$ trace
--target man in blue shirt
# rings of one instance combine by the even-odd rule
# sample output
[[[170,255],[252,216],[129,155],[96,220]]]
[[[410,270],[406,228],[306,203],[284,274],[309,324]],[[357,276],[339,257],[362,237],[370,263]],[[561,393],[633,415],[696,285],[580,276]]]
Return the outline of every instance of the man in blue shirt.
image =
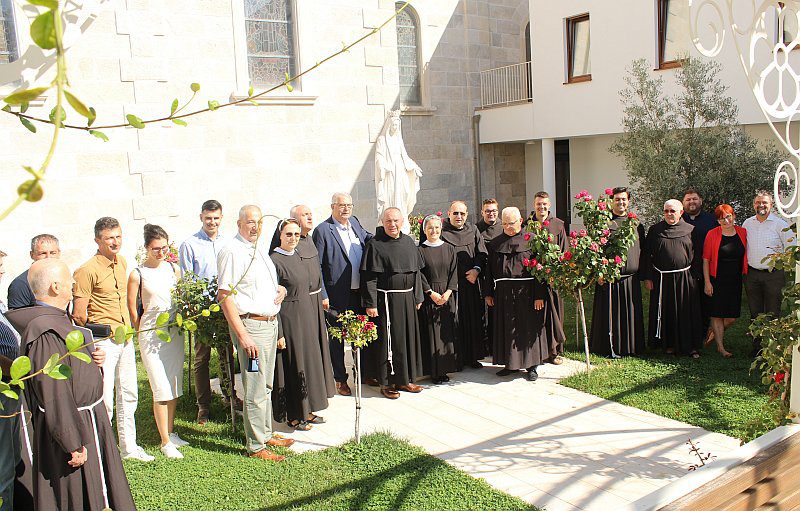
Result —
[[[182,243],[179,249],[180,266],[183,272],[191,272],[209,281],[217,277],[217,257],[225,242],[219,234],[219,229],[223,215],[221,204],[215,200],[207,200],[201,207],[200,219],[203,228]],[[219,354],[221,376],[220,380],[225,406],[230,408],[230,378],[233,368],[233,354],[230,339],[195,339],[195,358],[193,367],[198,409],[197,420],[198,424],[205,424],[210,417],[211,394],[209,368],[212,344],[216,347],[225,346]],[[242,401],[237,397],[234,402],[236,410],[242,410]]]
[[[27,280],[28,270],[26,270],[14,279],[11,283],[8,289],[8,309],[15,309],[35,305],[35,299],[29,285]],[[55,236],[48,234],[40,234],[31,239],[31,245],[30,256],[33,261],[49,258],[60,258],[60,252],[59,241]]]

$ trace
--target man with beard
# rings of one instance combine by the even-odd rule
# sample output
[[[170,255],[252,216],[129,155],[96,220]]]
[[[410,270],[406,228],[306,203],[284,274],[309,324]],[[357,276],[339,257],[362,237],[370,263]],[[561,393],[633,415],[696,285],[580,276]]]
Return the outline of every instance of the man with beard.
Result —
[[[483,365],[478,361],[486,355],[484,332],[484,304],[478,282],[478,278],[486,263],[487,251],[481,234],[475,226],[467,222],[468,210],[464,201],[453,201],[448,209],[448,219],[443,222],[441,237],[443,241],[453,246],[456,252],[458,281],[457,302],[458,339],[457,346],[461,349],[458,353],[459,367],[466,365],[478,369]]]
[[[534,257],[522,234],[522,217],[517,207],[506,207],[502,213],[502,224],[505,232],[493,240],[490,245],[490,255],[486,273],[487,280],[494,285],[486,289],[486,303],[492,309],[494,330],[493,363],[505,366],[496,374],[503,377],[522,369],[526,370],[528,381],[536,381],[538,377],[537,367],[552,356],[544,321],[547,287],[526,271],[525,264]]]
[[[61,381],[45,376],[38,376],[28,381],[25,390],[26,400],[29,405],[33,427],[33,492],[35,509],[46,510],[56,509],[95,510],[111,508],[117,511],[134,510],[135,507],[108,416],[103,405],[103,377],[100,369],[89,361],[92,347],[83,347],[71,351],[82,354],[83,362],[76,357],[67,357],[61,362],[72,370],[68,381]],[[72,288],[74,281],[66,264],[59,260],[50,258],[34,262],[29,271],[28,281],[38,304],[9,312],[8,319],[22,333],[22,351],[29,357],[34,368],[43,368],[53,354],[64,355],[68,352],[66,338],[75,328],[66,309],[73,297]]]
[[[564,342],[566,338],[563,327],[564,308],[562,300],[558,291],[547,284],[547,300],[544,320],[547,325],[547,330],[553,334],[549,337],[551,357],[548,362],[558,365],[564,363],[561,355],[564,351]],[[567,249],[567,239],[563,221],[550,213],[551,203],[549,195],[546,191],[538,191],[534,197],[534,210],[528,219],[532,221],[539,221],[549,231],[550,242],[558,245],[563,254]]]
[[[643,321],[643,307],[639,274],[641,245],[645,238],[645,232],[642,225],[638,223],[633,244],[628,250],[627,259],[620,280],[612,284],[598,283],[595,288],[590,343],[591,350],[594,354],[609,356],[613,358],[640,353],[645,349],[645,339]],[[628,211],[630,204],[630,193],[626,187],[617,187],[612,190],[612,220],[609,226],[607,238],[613,237],[620,226],[628,217]]]
[[[361,263],[361,274],[364,306],[369,317],[374,318],[378,329],[378,339],[363,349],[363,372],[366,379],[378,379],[383,397],[396,400],[399,396],[398,390],[414,393],[420,392],[423,388],[413,383],[415,379],[423,375],[423,365],[417,312],[424,298],[420,271],[425,264],[413,239],[401,232],[404,216],[398,208],[391,207],[384,210],[381,220],[383,226],[378,228],[375,237],[367,243]]]
[[[654,225],[649,229],[642,251],[640,270],[646,287],[650,292],[649,337],[651,341],[660,340],[668,353],[687,354],[695,358],[699,358],[698,350],[702,336],[702,319],[695,279],[690,272],[695,254],[692,242],[692,227],[680,218],[683,212],[681,201],[670,199],[664,203],[664,220]]]
[[[704,285],[704,280],[702,264],[702,256],[705,239],[709,231],[715,228],[719,225],[714,215],[702,210],[703,198],[695,187],[688,187],[684,193],[682,203],[684,211],[683,220],[694,228],[692,232],[692,241],[695,253],[691,272],[696,281],[696,285],[700,296],[700,304],[702,312],[703,327],[706,334],[704,344],[710,344],[714,339],[714,334],[710,327],[710,318],[706,311],[705,296],[702,292]]]

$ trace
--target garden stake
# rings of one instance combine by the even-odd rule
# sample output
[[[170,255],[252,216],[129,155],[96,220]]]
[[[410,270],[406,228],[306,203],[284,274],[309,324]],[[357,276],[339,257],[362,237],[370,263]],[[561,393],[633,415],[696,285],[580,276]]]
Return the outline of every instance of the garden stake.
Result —
[[[590,369],[589,349],[588,342],[588,337],[586,325],[584,304],[582,296],[582,289],[578,286],[578,300],[579,306],[580,316],[584,337],[584,345],[586,361],[586,366],[587,374],[589,373]]]

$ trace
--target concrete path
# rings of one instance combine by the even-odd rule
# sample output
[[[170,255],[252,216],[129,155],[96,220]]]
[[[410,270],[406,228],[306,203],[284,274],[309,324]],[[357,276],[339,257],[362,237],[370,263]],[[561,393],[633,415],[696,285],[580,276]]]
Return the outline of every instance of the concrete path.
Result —
[[[404,438],[462,470],[547,511],[614,511],[687,473],[688,467],[699,460],[689,452],[686,442],[690,437],[704,451],[720,456],[738,447],[738,440],[558,385],[560,379],[582,369],[581,364],[567,359],[562,366],[547,365],[540,368],[540,379],[534,383],[528,382],[521,371],[518,376],[497,377],[494,373],[500,368],[487,365],[481,370],[468,369],[453,376],[449,384],[436,386],[424,381],[425,390],[419,394],[402,393],[400,398],[393,401],[382,397],[375,388],[363,386],[362,432],[387,431]],[[328,421],[310,431],[288,433],[296,442],[294,450],[301,451],[338,445],[352,438],[355,413],[354,399],[337,395],[322,414]],[[278,426],[277,431],[289,432],[285,426]]]

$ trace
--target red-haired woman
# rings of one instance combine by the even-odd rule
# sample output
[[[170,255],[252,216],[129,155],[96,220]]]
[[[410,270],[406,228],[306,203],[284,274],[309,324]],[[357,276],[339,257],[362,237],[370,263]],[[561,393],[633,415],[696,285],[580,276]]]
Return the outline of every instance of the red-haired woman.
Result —
[[[713,335],[708,338],[706,345],[712,340],[716,341],[717,349],[724,358],[732,358],[732,354],[725,350],[723,343],[725,330],[740,316],[742,287],[742,276],[747,273],[747,257],[746,253],[747,237],[745,228],[735,226],[735,212],[729,204],[721,204],[715,208],[715,216],[720,225],[709,232],[705,240],[703,252],[703,271],[705,283],[704,293],[709,297],[707,302]]]

